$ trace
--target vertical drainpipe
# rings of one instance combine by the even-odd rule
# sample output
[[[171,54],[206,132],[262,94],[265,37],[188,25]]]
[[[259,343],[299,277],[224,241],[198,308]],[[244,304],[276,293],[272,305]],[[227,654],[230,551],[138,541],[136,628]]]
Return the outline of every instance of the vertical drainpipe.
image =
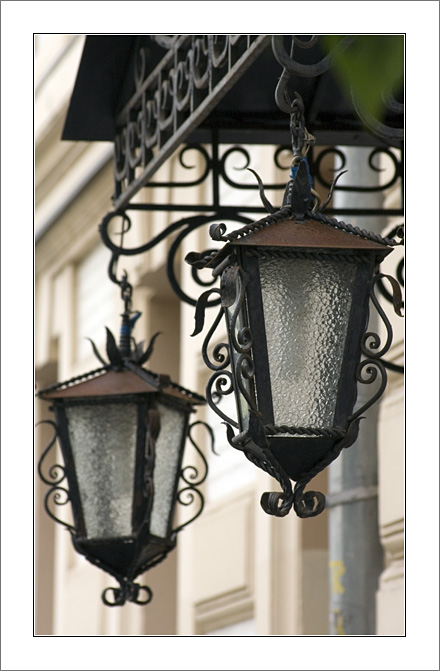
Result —
[[[342,453],[329,469],[329,589],[330,601],[329,605],[330,631],[331,635],[374,635],[376,630],[375,603],[379,577],[383,567],[383,552],[379,538],[378,512],[377,437],[378,404],[374,404],[366,413],[365,418],[360,423],[359,437],[353,445]],[[378,185],[378,173],[369,167],[368,159],[372,149],[363,147],[342,147],[348,172],[340,179],[340,186]],[[336,191],[333,199],[334,207],[358,207],[381,208],[383,204],[382,192],[363,193]],[[384,220],[380,217],[361,217],[343,216],[338,218],[374,232],[380,232]],[[374,393],[373,385],[358,385],[358,408]],[[373,313],[369,328],[377,331]]]

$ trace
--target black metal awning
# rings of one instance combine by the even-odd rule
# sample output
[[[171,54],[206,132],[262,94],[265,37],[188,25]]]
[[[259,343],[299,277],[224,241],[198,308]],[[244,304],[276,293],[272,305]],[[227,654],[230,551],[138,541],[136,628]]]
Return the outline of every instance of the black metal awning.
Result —
[[[366,128],[365,118],[361,119],[349,93],[339,85],[334,69],[335,53],[345,51],[356,37],[342,36],[342,43],[329,52],[317,36],[290,37],[263,35],[87,35],[62,137],[66,140],[113,141],[115,146],[115,177],[114,208],[125,209],[139,189],[150,183],[157,170],[182,143],[207,144],[224,143],[289,145],[289,113],[276,97],[277,83],[288,79],[289,96],[299,93],[304,103],[307,126],[320,145],[360,145],[388,147],[401,131],[394,119],[401,114],[403,106],[396,103],[383,123]],[[289,53],[288,40],[296,48]],[[346,58],[352,58],[348,50]]]
[[[143,48],[146,55],[145,72],[147,76],[155,69],[168,50],[156,42],[152,36],[116,35],[93,35],[87,36],[66,120],[62,138],[66,140],[99,141],[113,141],[116,133],[116,119],[135,92],[135,65],[139,49]],[[215,107],[201,123],[197,140],[203,133],[203,129],[216,128],[226,136],[233,137],[236,131],[245,131],[252,142],[252,131],[259,132],[259,138],[278,131],[286,131],[286,114],[280,111],[275,101],[274,91],[283,69],[275,58],[269,38],[257,58],[243,73],[230,90],[225,92]],[[329,70],[315,77],[291,77],[291,89],[300,92],[307,111],[307,122],[312,132],[341,132],[346,137],[347,131],[363,132],[362,124],[346,94],[341,90],[332,71]],[[303,64],[310,65],[323,59],[322,45],[318,44],[302,55]]]

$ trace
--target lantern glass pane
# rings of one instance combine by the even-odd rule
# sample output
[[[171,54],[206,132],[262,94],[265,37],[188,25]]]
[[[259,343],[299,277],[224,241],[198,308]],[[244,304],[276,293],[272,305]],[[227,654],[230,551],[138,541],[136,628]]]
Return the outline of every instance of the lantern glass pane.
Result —
[[[289,258],[283,259],[270,257],[260,257],[259,262],[271,384],[274,418],[275,425],[322,428],[333,426],[339,381],[349,320],[352,296],[356,272],[356,264],[341,260],[312,258],[306,259]]]
[[[160,432],[155,445],[154,486],[154,495],[150,521],[150,533],[164,539],[168,535],[169,519],[172,513],[177,475],[177,471],[180,465],[180,457],[183,446],[183,435],[185,428],[186,412],[158,403],[158,408],[160,415]]]
[[[86,537],[91,538],[110,538],[132,535],[132,507],[134,480],[137,431],[137,405],[126,403],[106,403],[90,405],[75,405],[65,408],[69,426],[69,434],[86,530]]]

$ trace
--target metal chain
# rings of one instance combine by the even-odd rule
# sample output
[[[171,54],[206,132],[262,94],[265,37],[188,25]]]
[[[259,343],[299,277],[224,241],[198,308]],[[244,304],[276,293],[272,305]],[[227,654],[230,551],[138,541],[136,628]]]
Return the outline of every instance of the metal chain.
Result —
[[[315,137],[310,133],[308,131],[305,125],[304,108],[304,104],[302,98],[299,93],[295,92],[295,97],[291,104],[290,115],[291,140],[293,153],[292,166],[298,164],[300,160],[306,156],[309,150],[316,142]]]
[[[128,281],[128,275],[125,270],[121,281],[119,283],[121,290],[121,297],[124,303],[125,312],[128,316],[131,312],[132,298],[132,285]]]

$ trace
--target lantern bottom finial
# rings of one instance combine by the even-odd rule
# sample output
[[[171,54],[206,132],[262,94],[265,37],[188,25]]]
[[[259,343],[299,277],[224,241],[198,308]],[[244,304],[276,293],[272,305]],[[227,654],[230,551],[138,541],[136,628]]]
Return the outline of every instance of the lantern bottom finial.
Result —
[[[121,582],[119,588],[109,587],[104,590],[102,594],[102,600],[105,605],[110,606],[123,606],[127,601],[141,605],[147,605],[152,599],[153,595],[152,591],[149,587],[142,585],[142,586],[127,579]],[[107,596],[108,593],[113,594],[113,600],[109,600]],[[145,592],[146,598],[141,597],[141,592]]]

